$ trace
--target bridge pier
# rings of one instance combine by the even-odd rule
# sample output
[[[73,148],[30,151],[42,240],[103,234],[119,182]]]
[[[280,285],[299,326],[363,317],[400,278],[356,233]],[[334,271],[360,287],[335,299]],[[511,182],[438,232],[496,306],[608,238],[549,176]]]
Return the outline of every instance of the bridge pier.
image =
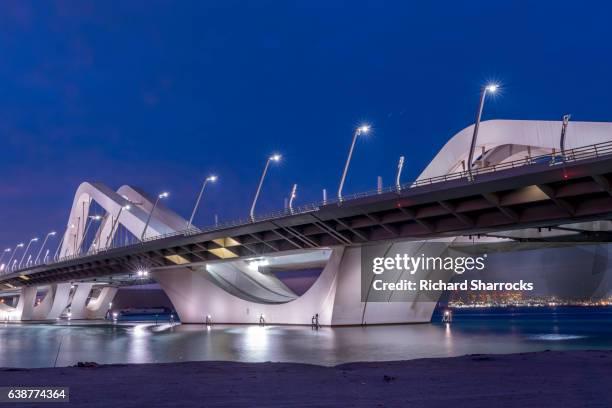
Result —
[[[103,319],[108,310],[108,306],[117,292],[117,288],[108,286],[101,289],[97,298],[88,300],[93,287],[93,283],[76,283],[73,291],[71,282],[50,285],[45,296],[40,303],[36,305],[36,298],[39,287],[33,286],[28,286],[21,288],[21,293],[16,307],[12,307],[2,304],[0,314],[3,320],[42,321],[48,320],[53,321],[59,318],[70,304],[71,319]]]
[[[33,286],[22,287],[18,302],[16,307],[11,307],[4,305],[1,311],[5,320],[20,320],[24,321],[47,320],[54,320],[59,317],[69,303],[70,287],[69,283],[49,285],[44,299],[37,305],[35,304],[37,294],[39,287]]]
[[[77,284],[73,294],[69,309],[70,311],[70,318],[73,320],[87,319],[87,311],[86,307],[88,298],[93,287],[93,283],[81,283]]]
[[[108,306],[117,292],[117,287],[106,286],[101,289],[99,295],[94,299],[90,299],[90,295],[94,285],[93,283],[78,283],[70,305],[70,318],[73,320],[96,319],[103,319],[108,311]]]
[[[90,299],[90,300],[86,307],[86,312],[85,314],[87,319],[103,319],[109,309],[109,305],[113,300],[118,290],[117,287],[106,286],[100,290],[99,295],[94,299]]]
[[[429,322],[437,301],[418,301],[411,299],[404,301],[361,302],[361,261],[362,247],[338,247],[333,249],[330,258],[317,280],[309,290],[301,296],[287,302],[272,304],[253,301],[221,288],[205,267],[194,268],[180,267],[153,271],[152,275],[169,297],[183,323],[206,323],[208,315],[213,323],[244,324],[258,324],[262,315],[267,324],[283,324],[310,325],[312,316],[318,314],[320,324],[327,326],[409,323],[420,323]]]

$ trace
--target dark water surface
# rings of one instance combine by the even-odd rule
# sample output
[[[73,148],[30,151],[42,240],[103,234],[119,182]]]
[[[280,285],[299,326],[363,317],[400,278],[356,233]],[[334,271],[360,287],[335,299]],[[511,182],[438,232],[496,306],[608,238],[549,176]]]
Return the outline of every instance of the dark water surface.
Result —
[[[94,361],[100,363],[143,363],[200,360],[226,360],[250,362],[276,361],[309,363],[327,365],[358,361],[391,360],[454,356],[479,353],[509,353],[547,350],[596,349],[612,349],[612,308],[588,308],[578,307],[549,309],[455,310],[453,323],[449,325],[441,323],[438,315],[434,315],[433,324],[331,328],[325,328],[315,331],[308,327],[217,325],[208,328],[203,325],[171,325],[166,322],[121,322],[115,325],[108,323],[19,324],[13,323],[0,323],[0,367],[41,367],[73,365],[79,361]]]

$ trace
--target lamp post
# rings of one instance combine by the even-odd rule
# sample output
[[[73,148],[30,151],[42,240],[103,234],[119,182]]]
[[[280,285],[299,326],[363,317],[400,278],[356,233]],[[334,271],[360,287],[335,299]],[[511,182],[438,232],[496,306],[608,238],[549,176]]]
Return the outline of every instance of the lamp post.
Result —
[[[368,133],[371,127],[367,125],[362,125],[355,130],[350,148],[341,179],[338,191],[338,199],[341,203],[342,199],[342,192],[344,184],[350,163],[355,145],[358,136]]]
[[[123,210],[130,210],[131,206],[129,204],[121,207],[116,218],[117,219],[114,219],[111,226],[111,230],[108,236],[107,237],[105,244],[105,248],[108,248],[109,242],[112,238],[114,235],[115,230],[118,224],[118,222]]]
[[[214,182],[217,180],[217,176],[211,175],[204,180],[195,204],[190,218],[188,222],[187,229],[190,229],[193,225],[193,220],[200,203],[204,190],[208,182]]]
[[[34,264],[38,264],[37,263],[47,242],[49,238],[56,235],[56,232],[54,231],[50,231],[46,236],[39,250],[35,259]]]
[[[288,206],[290,213],[293,214],[293,202],[296,197],[297,189],[297,184],[294,184],[291,191]]]
[[[571,114],[567,114],[563,116],[562,127],[560,142],[560,147],[562,158],[565,162],[565,147],[566,133],[569,122],[571,118]]]
[[[470,175],[470,179],[472,179],[472,175],[471,171],[474,152],[476,146],[477,138],[485,101],[487,93],[495,93],[498,88],[498,84],[490,84],[482,88],[480,99],[479,107],[477,113],[473,134],[471,142],[467,164],[468,171]]]
[[[4,258],[7,253],[11,252],[11,248],[6,248],[2,253],[2,255],[0,255],[0,264],[1,266],[1,262],[3,258]]]
[[[61,238],[58,245],[53,258],[54,260],[58,260],[60,257],[61,256],[60,251],[62,248],[62,246],[71,227],[72,229],[73,225],[68,225],[65,230],[64,233]]]
[[[23,262],[25,258],[32,243],[38,241],[38,239],[39,238],[35,237],[31,239],[26,247],[26,248],[22,257],[18,265],[18,268],[21,268]]]
[[[77,248],[78,249],[78,253],[81,253],[83,249],[82,247],[84,243],[87,236],[88,231],[93,221],[100,221],[103,217],[99,215],[94,215],[92,216],[88,216],[88,219],[86,223],[85,228],[83,232],[83,235]]]
[[[404,164],[404,160],[405,160],[404,156],[400,156],[398,164],[396,179],[396,190],[399,192],[401,189],[401,176]]]
[[[160,199],[169,197],[169,192],[162,192],[162,193],[158,195],[156,200],[149,214],[141,236],[141,241],[144,240],[147,229],[151,219],[152,215],[156,208]]]
[[[250,218],[253,222],[255,218],[254,214],[256,204],[265,178],[269,166],[272,161],[277,162],[281,159],[281,155],[275,154],[268,158],[264,167],[254,199],[250,211]]]

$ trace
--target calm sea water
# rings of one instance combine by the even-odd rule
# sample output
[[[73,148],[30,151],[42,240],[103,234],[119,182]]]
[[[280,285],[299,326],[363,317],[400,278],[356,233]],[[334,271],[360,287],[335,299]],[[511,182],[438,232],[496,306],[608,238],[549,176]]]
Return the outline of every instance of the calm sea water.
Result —
[[[0,367],[41,367],[73,365],[80,361],[94,361],[100,363],[143,363],[200,360],[226,360],[252,362],[274,361],[307,363],[327,365],[358,361],[391,360],[454,356],[479,353],[512,353],[545,350],[596,349],[612,349],[612,308],[557,308],[543,309],[455,310],[453,324],[442,324],[437,314],[431,324],[336,328],[323,328],[317,331],[304,327],[280,326],[238,326],[216,325],[208,328],[202,325],[170,325],[165,322],[121,322],[117,324],[0,324]]]

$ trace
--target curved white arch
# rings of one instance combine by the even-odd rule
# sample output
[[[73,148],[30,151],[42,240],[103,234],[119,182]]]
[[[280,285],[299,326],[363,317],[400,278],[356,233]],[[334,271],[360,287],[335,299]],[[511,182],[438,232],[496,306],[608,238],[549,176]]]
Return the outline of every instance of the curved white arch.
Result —
[[[105,210],[108,214],[102,222],[97,233],[97,247],[103,249],[111,242],[117,230],[117,224],[121,225],[137,237],[141,236],[153,205],[151,198],[138,190],[126,185],[122,186],[116,193],[103,184],[84,182],[77,188],[60,252],[60,257],[78,254],[87,227],[90,206],[92,199]],[[162,205],[158,203],[147,227],[145,238],[175,232],[185,227],[187,221]],[[129,204],[130,210],[121,210]]]
[[[488,152],[497,147],[505,145],[516,147],[506,157],[497,159],[501,162],[524,157],[523,153],[529,145],[532,149],[532,155],[543,154],[549,154],[553,148],[560,152],[560,138],[562,126],[562,121],[501,120],[490,120],[481,122],[476,146],[475,158],[479,156],[480,149],[484,146]],[[467,161],[474,127],[474,125],[465,128],[456,134],[446,143],[417,179],[425,179],[443,175],[461,170],[461,160]],[[570,149],[605,142],[612,140],[612,123],[602,122],[574,122],[568,124],[566,135],[565,149]]]

